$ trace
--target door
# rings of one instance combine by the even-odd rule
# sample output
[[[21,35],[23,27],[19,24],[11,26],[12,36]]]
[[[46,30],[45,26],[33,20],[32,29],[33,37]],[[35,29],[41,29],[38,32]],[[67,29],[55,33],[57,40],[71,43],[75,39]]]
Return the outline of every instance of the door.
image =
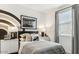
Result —
[[[3,29],[0,29],[0,39],[4,39],[4,35],[7,35],[7,31]]]

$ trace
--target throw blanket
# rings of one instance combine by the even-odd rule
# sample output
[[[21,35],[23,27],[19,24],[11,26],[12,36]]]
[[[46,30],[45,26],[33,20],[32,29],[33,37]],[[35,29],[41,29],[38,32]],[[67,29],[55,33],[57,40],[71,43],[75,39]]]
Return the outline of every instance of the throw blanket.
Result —
[[[35,42],[31,42],[24,45],[22,49],[21,54],[65,54],[65,51],[63,47],[59,44],[54,42],[44,41],[33,41]]]

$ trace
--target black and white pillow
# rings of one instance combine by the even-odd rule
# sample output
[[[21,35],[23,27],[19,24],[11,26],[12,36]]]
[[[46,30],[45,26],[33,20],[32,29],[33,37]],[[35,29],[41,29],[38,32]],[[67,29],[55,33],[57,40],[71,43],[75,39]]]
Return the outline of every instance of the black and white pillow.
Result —
[[[32,38],[32,41],[39,41],[39,35],[37,34],[31,34]]]
[[[33,41],[39,41],[39,37],[37,36],[36,35],[33,39]]]

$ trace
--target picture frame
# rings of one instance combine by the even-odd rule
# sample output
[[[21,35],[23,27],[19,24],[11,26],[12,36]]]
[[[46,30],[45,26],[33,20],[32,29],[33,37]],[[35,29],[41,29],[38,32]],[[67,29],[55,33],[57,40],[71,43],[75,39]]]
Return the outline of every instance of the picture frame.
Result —
[[[28,16],[22,15],[21,16],[21,28],[26,29],[37,29],[37,18]]]
[[[17,38],[17,32],[11,32],[11,39],[13,39]]]

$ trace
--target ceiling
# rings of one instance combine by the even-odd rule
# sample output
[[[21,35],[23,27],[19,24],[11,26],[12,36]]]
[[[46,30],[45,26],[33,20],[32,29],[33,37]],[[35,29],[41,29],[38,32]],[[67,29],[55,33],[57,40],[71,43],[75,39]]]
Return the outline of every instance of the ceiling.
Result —
[[[58,7],[63,5],[61,4],[20,4],[20,6],[22,6],[36,11],[45,11],[45,10],[57,8]]]
[[[5,20],[0,19],[0,23],[4,23],[10,25],[11,26],[15,26],[13,24]]]

